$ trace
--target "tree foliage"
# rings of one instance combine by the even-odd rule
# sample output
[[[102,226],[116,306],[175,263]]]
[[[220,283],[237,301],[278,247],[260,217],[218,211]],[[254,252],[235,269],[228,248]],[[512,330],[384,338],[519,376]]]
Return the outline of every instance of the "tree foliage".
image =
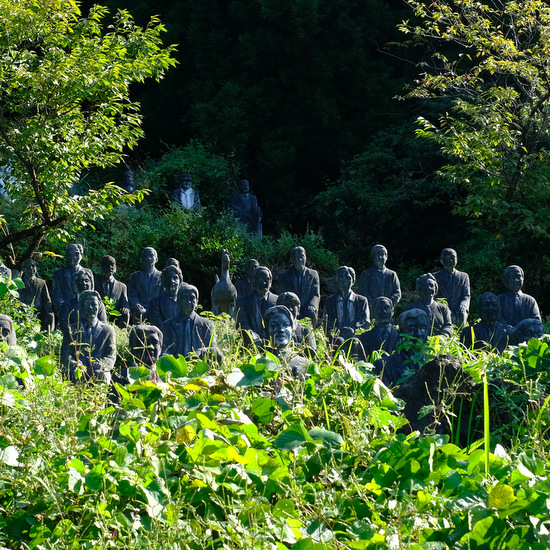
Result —
[[[410,95],[440,104],[440,115],[437,120],[420,118],[419,134],[437,141],[449,162],[442,172],[448,182],[456,187],[455,212],[468,217],[477,225],[503,237],[507,249],[528,242],[539,245],[550,240],[550,196],[548,151],[550,144],[550,8],[547,3],[536,0],[519,2],[458,0],[454,2],[424,2],[409,0],[416,13],[415,23],[409,21],[403,22],[402,29],[413,36],[413,41],[429,41],[433,52],[429,61],[423,64],[423,73]]]
[[[105,30],[102,25],[108,9],[94,6],[86,17],[82,16],[78,2],[74,0],[0,0],[0,161],[9,168],[11,177],[5,179],[5,187],[10,199],[5,209],[6,218],[19,219],[16,227],[4,227],[4,236],[0,241],[0,248],[23,241],[27,244],[27,254],[33,251],[46,235],[62,238],[120,202],[134,202],[139,195],[125,195],[120,188],[109,184],[99,190],[89,192],[83,196],[70,193],[71,186],[92,166],[108,167],[121,161],[125,148],[132,148],[142,135],[139,105],[130,98],[130,84],[150,78],[160,79],[168,68],[176,62],[170,57],[173,47],[162,48],[161,34],[164,29],[156,17],[144,28],[136,26],[127,11],[118,11],[112,25]]]

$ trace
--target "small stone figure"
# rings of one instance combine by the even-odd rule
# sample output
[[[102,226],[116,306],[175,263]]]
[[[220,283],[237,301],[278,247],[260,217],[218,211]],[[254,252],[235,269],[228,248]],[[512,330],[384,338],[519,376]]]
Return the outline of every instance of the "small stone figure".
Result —
[[[136,185],[134,175],[132,171],[126,171],[123,175],[122,180],[120,184],[120,187],[125,190],[128,194],[132,193],[136,191]]]
[[[68,301],[76,297],[72,284],[72,276],[77,271],[83,271],[87,272],[93,277],[91,270],[80,265],[83,254],[83,245],[75,243],[67,245],[66,254],[66,266],[55,270],[53,274],[52,295],[52,299],[55,312],[59,312],[59,308],[63,302]]]
[[[253,291],[237,303],[237,308],[236,325],[242,330],[245,346],[249,346],[253,343],[260,346],[267,337],[263,317],[266,311],[271,307],[276,305],[277,295],[270,292],[272,277],[271,271],[266,267],[260,266],[255,268],[252,280]]]
[[[117,271],[117,267],[115,258],[109,255],[104,255],[100,260],[100,265],[101,275],[95,278],[95,288],[99,293],[102,298],[106,297],[114,302],[114,310],[121,314],[118,316],[111,316],[110,320],[116,324],[120,328],[124,328],[128,325],[130,318],[130,311],[127,290],[127,286],[123,283],[115,279],[114,275]]]
[[[55,325],[52,304],[46,281],[36,277],[37,268],[35,260],[29,258],[23,261],[22,266],[22,279],[25,287],[18,291],[21,302],[34,307],[37,311],[37,316],[40,322],[42,330],[53,331]]]
[[[211,294],[212,311],[216,315],[222,313],[226,313],[233,317],[235,316],[237,299],[237,290],[231,280],[231,276],[229,271],[230,261],[228,250],[224,249],[222,254],[221,277],[216,276],[216,283],[212,289]]]
[[[358,293],[367,298],[370,307],[372,308],[375,299],[380,296],[384,296],[390,298],[394,306],[398,303],[401,297],[400,283],[397,274],[385,266],[388,256],[387,248],[380,244],[373,246],[370,252],[370,258],[373,265],[361,273],[358,284]]]
[[[133,324],[140,324],[147,316],[147,310],[150,300],[159,295],[162,287],[161,280],[161,272],[155,268],[158,258],[156,250],[151,247],[145,247],[141,253],[140,258],[142,269],[130,275],[128,287],[128,295],[130,306],[132,320]]]
[[[340,337],[344,340],[354,337],[357,329],[368,329],[370,326],[370,312],[367,300],[364,296],[354,293],[351,289],[355,281],[355,272],[353,268],[345,266],[341,266],[337,269],[336,276],[336,282],[338,289],[337,293],[327,298],[324,308],[323,318],[325,319],[324,323],[327,334],[332,335],[336,331]]]
[[[286,291],[278,295],[276,305],[286,306],[293,316],[293,340],[296,345],[305,345],[307,350],[313,352],[314,355],[317,347],[314,334],[312,329],[304,326],[297,320],[301,307],[300,300],[296,294],[290,291]]]
[[[497,296],[489,291],[480,295],[477,300],[476,306],[481,320],[473,325],[464,327],[461,332],[461,340],[467,349],[478,349],[486,347],[500,353],[508,346],[510,333],[509,327],[498,321],[500,310],[500,303]]]
[[[444,298],[447,302],[450,311],[453,324],[458,327],[465,326],[468,314],[470,302],[470,283],[468,274],[464,272],[459,271],[455,268],[457,263],[457,254],[455,250],[451,248],[446,248],[441,252],[440,261],[444,269],[434,274],[438,284],[438,291],[437,298]]]
[[[429,315],[422,309],[414,308],[407,310],[400,315],[399,320],[399,328],[400,340],[408,335],[418,339],[415,345],[396,351],[389,356],[383,357],[374,362],[374,373],[380,376],[385,385],[389,387],[394,386],[399,382],[408,371],[415,372],[423,365],[425,359],[422,353],[422,347],[426,342],[431,327]]]
[[[179,310],[177,302],[177,296],[178,290],[183,281],[182,273],[177,267],[172,265],[164,268],[161,274],[162,289],[161,293],[150,301],[148,309],[148,317],[151,324],[161,329],[164,322],[173,317],[179,315]]]
[[[73,383],[79,380],[78,372],[81,368],[82,381],[93,380],[103,381],[107,383],[111,382],[111,371],[113,370],[116,358],[116,340],[114,328],[98,319],[98,314],[101,303],[101,297],[96,291],[88,290],[81,293],[79,299],[82,314],[78,322],[70,325],[69,330],[65,331],[61,351],[61,363],[65,374]]]
[[[364,359],[368,360],[374,351],[382,350],[389,355],[395,351],[399,337],[397,329],[392,323],[394,310],[393,303],[390,298],[380,296],[374,300],[372,310],[374,327],[358,336],[358,338],[362,345],[364,352]]]
[[[171,197],[171,201],[187,211],[196,213],[200,212],[201,206],[199,194],[192,186],[193,179],[191,174],[187,172],[183,172],[179,178],[179,187],[172,192]]]
[[[262,212],[258,205],[256,196],[250,193],[250,184],[248,180],[243,179],[238,182],[238,193],[233,194],[231,201],[231,208],[235,213],[236,218],[246,225],[248,232],[261,235],[261,224]]]
[[[541,321],[529,318],[521,321],[515,326],[512,334],[510,340],[515,345],[523,343],[535,338],[540,339],[544,334],[544,327]]]
[[[200,357],[210,354],[219,361],[223,361],[223,355],[217,347],[214,331],[214,324],[209,320],[199,316],[195,311],[199,298],[199,293],[196,287],[186,284],[179,287],[177,298],[177,303],[179,310],[179,314],[165,322],[162,329],[163,335],[163,354],[188,356],[192,351]]]
[[[306,252],[303,247],[299,246],[292,249],[290,254],[292,265],[293,266],[279,274],[279,292],[281,293],[289,291],[295,293],[300,300],[301,306],[298,319],[310,318],[314,327],[316,325],[320,298],[320,291],[319,276],[317,271],[306,267]]]
[[[234,285],[237,290],[237,296],[238,300],[242,299],[253,291],[252,284],[252,280],[254,271],[256,267],[259,267],[259,262],[255,259],[249,259],[246,263],[245,269],[246,273],[246,278],[235,281]]]
[[[524,282],[524,273],[522,268],[516,265],[511,265],[506,268],[503,273],[503,282],[507,292],[499,295],[498,298],[500,302],[500,321],[514,328],[522,320],[531,318],[541,321],[540,311],[537,302],[533,297],[523,293],[521,290]]]
[[[0,276],[2,276],[9,281],[10,281],[12,277],[12,273],[11,269],[8,268],[0,258]]]
[[[0,313],[0,341],[3,341],[7,343],[8,347],[12,347],[17,345],[17,338],[14,327],[12,319],[8,316]]]
[[[417,278],[416,283],[416,290],[419,296],[419,301],[409,304],[406,309],[413,309],[418,308],[423,310],[429,315],[431,330],[431,334],[435,335],[452,336],[453,332],[451,313],[447,305],[436,301],[434,299],[438,291],[438,284],[436,279],[430,272]]]

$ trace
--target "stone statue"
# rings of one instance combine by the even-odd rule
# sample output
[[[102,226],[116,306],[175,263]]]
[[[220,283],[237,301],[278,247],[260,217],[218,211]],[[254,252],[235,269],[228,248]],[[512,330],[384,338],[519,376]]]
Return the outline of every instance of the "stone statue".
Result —
[[[217,347],[214,331],[214,324],[209,320],[199,316],[195,311],[199,298],[199,293],[196,287],[187,284],[180,286],[177,296],[177,303],[179,310],[179,314],[165,322],[162,329],[163,335],[163,354],[188,356],[192,351],[200,357],[211,355],[219,361],[223,361],[223,355]]]
[[[224,249],[222,254],[221,273],[220,277],[216,276],[216,282],[211,292],[212,311],[216,316],[223,312],[228,314],[233,318],[236,312],[237,294],[237,290],[231,280],[230,269],[230,260],[228,250]]]
[[[0,276],[2,276],[8,280],[9,281],[10,281],[12,277],[12,273],[11,269],[8,268],[0,258]]]
[[[276,305],[277,295],[270,292],[272,281],[272,276],[271,272],[267,267],[259,266],[254,271],[252,281],[253,292],[243,298],[238,300],[237,305],[236,325],[242,330],[245,346],[249,346],[253,343],[260,346],[267,337],[263,317],[266,311],[271,307]]]
[[[528,341],[534,338],[540,339],[544,334],[544,326],[540,320],[529,318],[521,321],[515,326],[510,339],[513,344],[517,345]]]
[[[359,335],[358,338],[363,348],[364,353],[363,358],[368,361],[374,351],[381,350],[389,354],[395,351],[399,337],[397,329],[392,323],[394,309],[392,299],[383,296],[380,296],[373,301],[372,314],[374,326],[370,330]]]
[[[161,274],[162,289],[161,293],[150,301],[148,309],[148,317],[151,324],[161,329],[164,322],[173,317],[179,315],[179,310],[177,302],[177,296],[178,290],[183,281],[182,273],[176,266],[171,265],[164,268]]]
[[[289,346],[293,337],[293,329],[294,319],[292,314],[285,306],[277,305],[268,309],[265,313],[265,321],[267,329],[267,334],[270,344],[270,351],[281,360],[281,363],[286,366],[293,376],[304,377],[306,373],[307,366],[309,362],[304,358],[292,353]]]
[[[80,265],[83,254],[83,245],[75,243],[67,245],[66,254],[66,266],[55,270],[53,274],[52,299],[55,312],[59,312],[59,308],[63,302],[68,301],[76,297],[72,284],[72,276],[77,271],[83,271],[87,272],[93,277],[91,270]]]
[[[461,332],[461,341],[468,349],[475,348],[473,349],[487,348],[500,353],[506,348],[509,342],[510,332],[510,327],[499,322],[500,304],[498,297],[489,291],[479,296],[476,303],[477,309],[481,320],[473,325],[464,327]]]
[[[389,297],[394,305],[399,302],[401,295],[400,283],[396,273],[385,266],[388,256],[387,248],[380,244],[373,246],[370,252],[370,258],[373,265],[361,273],[358,284],[358,293],[367,298],[370,307],[372,308],[375,299],[380,296]]]
[[[299,298],[302,305],[297,319],[302,319],[307,317],[311,319],[314,327],[316,325],[320,299],[320,291],[319,276],[317,271],[306,267],[306,252],[303,247],[299,246],[292,249],[290,254],[292,265],[293,266],[279,274],[279,292],[294,292]]]
[[[354,337],[356,329],[368,329],[370,326],[370,312],[368,302],[364,296],[354,293],[351,289],[355,281],[355,272],[353,268],[345,266],[341,266],[337,269],[336,276],[336,282],[338,289],[337,293],[326,299],[323,316],[325,329],[329,335],[336,335],[335,332],[344,340]]]
[[[101,297],[96,291],[86,290],[79,295],[80,307],[82,313],[78,322],[71,324],[69,328],[64,334],[61,352],[61,363],[65,374],[73,383],[79,380],[79,370],[83,381],[92,380],[97,380],[109,383],[116,358],[116,340],[114,328],[98,319],[98,314],[101,303]]]
[[[423,309],[413,308],[407,310],[400,315],[399,320],[399,329],[400,339],[404,339],[408,336],[417,339],[413,345],[394,352],[389,356],[382,357],[374,363],[374,373],[380,376],[385,385],[389,387],[394,386],[407,374],[407,371],[415,372],[424,364],[425,360],[422,350],[423,345],[426,343],[428,335],[431,329],[431,321],[428,314]]]
[[[120,182],[120,187],[125,190],[128,194],[136,191],[136,185],[134,176],[133,172],[128,170],[128,171],[124,172],[121,183]]]
[[[12,319],[8,315],[0,314],[0,340],[7,343],[8,347],[12,347],[17,345],[17,338],[14,327]]]
[[[451,312],[452,323],[456,326],[461,327],[466,325],[470,302],[470,283],[468,274],[464,272],[459,271],[455,268],[457,263],[457,254],[455,250],[451,248],[446,248],[441,252],[440,261],[444,269],[434,274],[438,284],[438,293],[436,297],[445,299]]]
[[[286,307],[291,312],[293,319],[293,334],[292,338],[294,343],[299,346],[303,344],[308,351],[315,353],[317,348],[314,334],[312,329],[304,326],[297,320],[301,307],[300,300],[296,294],[289,291],[279,294],[276,301],[276,305],[281,305]]]
[[[438,284],[436,279],[431,273],[427,273],[416,279],[416,290],[419,296],[419,301],[409,304],[406,309],[413,309],[418,308],[423,310],[428,314],[430,319],[431,333],[434,335],[453,336],[453,329],[450,310],[447,305],[436,301],[434,299],[438,291]]]
[[[140,258],[142,269],[130,275],[128,287],[128,295],[130,306],[132,320],[133,324],[140,324],[142,320],[146,319],[148,306],[151,299],[159,295],[162,287],[161,280],[161,272],[155,268],[158,258],[156,250],[151,247],[147,247],[142,250]]]
[[[262,212],[258,205],[256,196],[250,193],[250,184],[248,180],[243,179],[238,182],[238,193],[233,194],[231,201],[231,209],[234,211],[236,218],[246,225],[248,232],[261,234],[261,224]]]
[[[531,318],[541,321],[541,314],[537,302],[533,297],[523,293],[521,290],[524,282],[524,273],[522,268],[516,265],[511,265],[504,270],[503,277],[503,282],[506,289],[506,292],[498,296],[500,303],[500,321],[514,328],[522,320]]]
[[[106,297],[114,301],[114,307],[115,311],[119,312],[120,316],[111,316],[110,320],[116,324],[119,328],[124,328],[128,325],[130,318],[130,313],[127,289],[125,284],[115,279],[114,275],[117,271],[117,267],[115,258],[109,255],[104,255],[100,260],[100,265],[101,275],[95,278],[95,288],[99,293],[102,298]]]
[[[179,178],[179,187],[174,190],[171,195],[171,201],[187,211],[196,213],[200,212],[201,205],[198,191],[192,188],[193,179],[191,174],[187,172],[183,172]]]
[[[254,271],[256,267],[259,267],[259,262],[255,259],[249,259],[246,263],[245,269],[246,273],[246,278],[235,281],[234,285],[237,290],[237,295],[238,299],[243,298],[249,294],[253,291],[252,284],[252,280]]]
[[[40,322],[42,330],[53,331],[55,326],[52,303],[46,282],[36,276],[37,268],[35,260],[29,258],[23,261],[22,266],[22,279],[25,287],[18,291],[21,302],[34,307],[37,311],[37,316]]]

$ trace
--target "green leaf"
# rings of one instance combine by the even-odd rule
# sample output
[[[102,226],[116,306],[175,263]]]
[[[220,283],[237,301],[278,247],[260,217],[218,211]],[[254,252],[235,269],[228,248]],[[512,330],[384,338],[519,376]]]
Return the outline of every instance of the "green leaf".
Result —
[[[496,508],[502,510],[507,508],[517,499],[514,493],[514,489],[507,485],[502,484],[494,486],[489,492],[488,503],[490,508]]]
[[[282,432],[273,442],[274,447],[281,450],[291,451],[308,443],[314,443],[314,440],[309,435],[302,423],[296,423]]]
[[[34,363],[34,370],[37,375],[50,376],[54,375],[56,363],[54,359],[53,359],[48,356],[44,356],[37,359]]]
[[[323,429],[310,429],[309,434],[313,440],[320,440],[326,447],[333,448],[339,448],[343,444],[344,440],[342,436],[338,433]]]
[[[252,412],[259,422],[266,424],[272,421],[273,417],[273,412],[276,408],[276,404],[275,400],[267,398],[257,398],[252,405]]]
[[[160,357],[157,363],[157,371],[159,375],[164,378],[170,372],[173,378],[180,378],[188,376],[188,365],[186,359],[182,356],[175,357],[171,355]]]

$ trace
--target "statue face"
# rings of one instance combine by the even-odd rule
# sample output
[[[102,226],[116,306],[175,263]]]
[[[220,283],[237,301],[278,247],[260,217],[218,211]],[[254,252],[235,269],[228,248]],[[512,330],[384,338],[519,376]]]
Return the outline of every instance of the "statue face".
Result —
[[[304,269],[306,264],[306,259],[307,261],[305,250],[301,249],[302,248],[298,248],[293,250],[291,259],[293,265],[296,269],[300,271]]]
[[[82,274],[74,279],[74,284],[76,287],[78,293],[81,293],[86,290],[93,290],[93,283],[90,277],[86,274]]]
[[[0,340],[4,341],[8,341],[8,339],[11,334],[12,327],[10,323],[6,320],[0,320]]]
[[[427,316],[424,315],[408,319],[407,324],[405,328],[405,332],[411,335],[424,341],[426,341],[429,333],[428,324],[428,320]]]
[[[247,260],[246,269],[247,276],[249,280],[252,280],[253,274],[256,267],[259,267],[259,263],[256,259]]]
[[[444,250],[441,256],[440,261],[443,267],[448,270],[451,270],[455,268],[457,264],[457,253],[453,250]]]
[[[97,317],[99,310],[99,299],[95,296],[91,296],[86,298],[82,305],[82,311],[84,319],[88,321],[88,322],[92,322]]]
[[[181,283],[179,276],[177,273],[171,273],[166,281],[167,283],[166,289],[169,294],[175,296]]]
[[[101,273],[104,278],[108,279],[116,273],[116,262],[111,260],[106,260],[102,262],[101,263]]]
[[[189,291],[178,292],[177,303],[181,313],[188,316],[192,314],[198,304],[198,297],[194,291],[195,290],[187,290]]]
[[[299,315],[300,305],[297,305],[297,304],[284,301],[284,300],[279,302],[279,300],[277,300],[277,305],[283,305],[288,308],[292,315],[294,319],[297,319],[298,315]]]
[[[68,266],[72,267],[76,267],[79,265],[82,258],[82,255],[80,251],[77,247],[73,245],[69,245],[66,251],[66,261]]]
[[[144,269],[150,269],[154,267],[157,261],[157,256],[155,250],[152,248],[148,247],[142,250],[140,261],[141,259],[141,264]]]
[[[37,269],[36,267],[36,263],[35,262],[31,260],[30,262],[26,262],[24,266],[22,267],[23,277],[27,279],[29,279],[35,277]]]
[[[437,291],[437,284],[435,280],[431,279],[425,279],[418,285],[418,291],[419,295],[422,300],[430,300],[436,295]]]
[[[191,188],[192,184],[192,179],[193,178],[188,175],[182,175],[180,178],[180,185],[183,189],[187,190]]]
[[[393,306],[391,303],[384,300],[380,300],[375,302],[373,309],[373,315],[375,319],[377,324],[386,325],[390,323],[393,315]]]
[[[373,265],[377,267],[378,269],[382,269],[385,265],[387,261],[387,252],[385,249],[381,248],[376,248],[373,253],[372,259]]]
[[[524,281],[522,273],[516,268],[508,270],[505,280],[505,286],[509,292],[518,292],[521,290]]]
[[[338,289],[343,293],[348,293],[351,289],[354,282],[354,278],[352,273],[348,270],[339,270],[337,273],[337,281],[336,279]]]
[[[253,285],[255,291],[263,297],[270,289],[272,281],[272,277],[270,275],[267,271],[262,270],[254,274]]]
[[[478,308],[480,316],[482,320],[488,323],[493,323],[497,321],[499,312],[499,301],[496,295],[490,295],[481,297]]]
[[[250,191],[250,185],[248,181],[246,180],[241,180],[238,185],[239,192],[242,193],[249,193]]]
[[[160,356],[161,350],[161,340],[159,334],[153,331],[148,332],[141,334],[137,341],[132,341],[131,353],[138,361],[147,365],[151,365],[155,363]]]
[[[271,316],[268,325],[268,333],[271,340],[277,348],[283,348],[289,345],[292,335],[292,326],[287,316],[281,313],[276,314]]]

